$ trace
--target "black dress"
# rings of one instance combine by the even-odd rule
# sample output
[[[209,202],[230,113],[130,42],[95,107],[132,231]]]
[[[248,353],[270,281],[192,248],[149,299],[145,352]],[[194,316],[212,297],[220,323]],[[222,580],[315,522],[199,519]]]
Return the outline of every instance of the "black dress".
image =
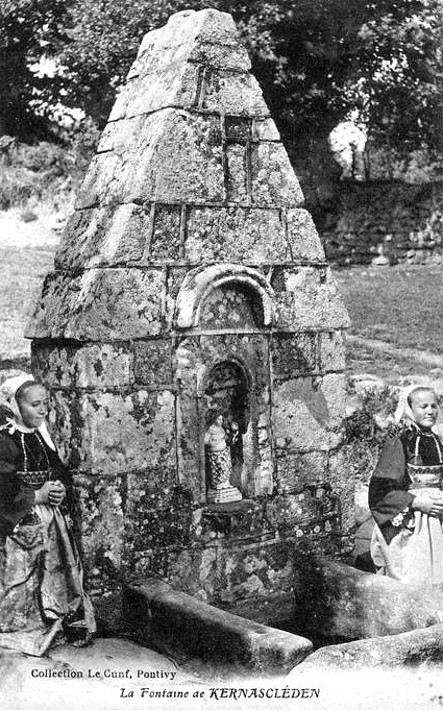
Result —
[[[414,511],[411,505],[416,495],[424,491],[431,496],[442,496],[443,462],[443,445],[437,435],[413,424],[384,446],[369,485],[369,505],[376,524],[371,547],[372,557],[382,572],[404,582],[416,582],[421,584],[426,581],[439,586],[443,585],[443,533],[441,517],[429,516],[419,511]]]
[[[65,635],[75,641],[86,640],[96,628],[91,604],[83,589],[83,573],[72,533],[68,509],[71,487],[69,473],[57,454],[45,441],[38,431],[26,432],[10,427],[0,431],[0,646],[16,649],[38,656],[44,654],[55,640],[62,640]],[[61,507],[35,503],[35,491],[47,481],[59,479],[67,488],[67,496]]]

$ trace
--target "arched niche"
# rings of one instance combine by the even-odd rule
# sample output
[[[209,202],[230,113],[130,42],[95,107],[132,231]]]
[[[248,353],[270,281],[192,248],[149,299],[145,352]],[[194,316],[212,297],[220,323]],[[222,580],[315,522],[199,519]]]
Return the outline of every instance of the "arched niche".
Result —
[[[191,328],[199,326],[203,306],[212,292],[217,289],[233,287],[246,298],[253,298],[261,312],[260,320],[265,328],[272,324],[274,313],[274,292],[264,275],[255,269],[235,264],[224,264],[191,270],[186,276],[180,288],[177,298],[176,306],[175,323],[178,328]]]
[[[233,359],[228,359],[215,362],[206,374],[203,393],[205,429],[211,424],[217,415],[222,415],[228,443],[232,465],[231,483],[238,488],[242,488],[242,476],[244,456],[243,449],[243,438],[248,428],[250,417],[250,379],[246,370],[243,365]]]

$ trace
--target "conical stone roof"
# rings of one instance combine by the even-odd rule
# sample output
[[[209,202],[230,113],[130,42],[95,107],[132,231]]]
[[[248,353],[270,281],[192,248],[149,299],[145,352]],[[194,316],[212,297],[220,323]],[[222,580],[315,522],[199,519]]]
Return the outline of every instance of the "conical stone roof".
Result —
[[[230,15],[209,9],[197,12],[185,11],[172,16],[166,26],[147,34],[112,111],[78,196],[76,209],[66,229],[55,260],[55,271],[47,277],[41,298],[26,336],[39,339],[109,340],[155,336],[173,323],[174,298],[180,281],[189,269],[216,263],[244,264],[262,269],[275,265],[315,266],[285,273],[279,281],[282,295],[277,310],[279,326],[287,330],[339,328],[348,322],[334,285],[325,271],[324,253],[310,215],[301,207],[304,197],[256,79],[250,74],[250,62]]]

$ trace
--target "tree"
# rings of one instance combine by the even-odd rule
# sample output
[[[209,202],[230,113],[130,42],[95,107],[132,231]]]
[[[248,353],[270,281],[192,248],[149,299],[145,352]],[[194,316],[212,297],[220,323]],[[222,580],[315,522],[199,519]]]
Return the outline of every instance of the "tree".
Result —
[[[438,0],[297,0],[259,1],[250,3],[233,0],[196,0],[189,2],[178,0],[73,0],[70,10],[69,38],[62,54],[62,60],[70,69],[71,79],[68,96],[70,103],[79,104],[100,123],[104,122],[113,102],[116,88],[122,83],[143,35],[148,31],[165,23],[171,13],[187,8],[200,9],[208,6],[232,13],[252,58],[254,72],[264,89],[265,97],[284,134],[296,139],[312,131],[325,135],[353,109],[357,109],[373,134],[383,136],[392,144],[410,147],[424,142],[434,145],[438,139],[438,93],[435,79],[439,65],[438,32],[441,19]]]
[[[50,132],[50,124],[44,116],[44,108],[48,101],[55,102],[60,94],[63,82],[59,76],[52,78],[38,75],[30,68],[43,58],[55,56],[64,40],[64,23],[68,6],[65,0],[2,0],[0,7],[0,135],[9,134],[27,140],[37,137],[47,137]]]
[[[409,12],[401,11],[393,5],[390,11],[377,20],[369,19],[361,27],[358,34],[358,66],[350,77],[345,88],[367,128],[371,143],[392,148],[401,157],[425,146],[435,152],[441,147],[441,51],[439,43],[442,16],[440,3],[435,0],[420,0],[420,2],[409,2]]]
[[[149,31],[166,23],[170,15],[188,6],[187,2],[159,0],[74,0],[69,11],[69,24],[66,29],[67,41],[59,58],[61,63],[69,69],[70,81],[65,101],[74,106],[79,106],[102,127],[105,122],[115,99],[116,90],[124,81],[127,73],[136,56],[142,37]]]
[[[0,89],[3,100],[0,119],[4,131],[18,117],[21,128],[35,118],[36,108],[32,101],[38,91],[41,112],[43,99],[54,102],[62,98],[67,105],[81,108],[102,127],[114,101],[116,89],[123,82],[144,34],[153,28],[163,25],[172,13],[188,8],[213,7],[232,14],[252,59],[253,70],[264,90],[265,97],[285,139],[290,142],[298,142],[311,136],[326,138],[333,127],[356,109],[375,142],[383,142],[399,150],[409,150],[422,145],[436,149],[440,138],[438,80],[441,75],[441,53],[438,42],[441,23],[440,0],[259,0],[253,2],[234,0],[3,0],[0,63],[9,70],[9,78]],[[45,55],[54,56],[60,65],[57,77],[50,81],[36,78],[29,69],[30,63]],[[13,60],[6,59],[6,51],[12,54]]]

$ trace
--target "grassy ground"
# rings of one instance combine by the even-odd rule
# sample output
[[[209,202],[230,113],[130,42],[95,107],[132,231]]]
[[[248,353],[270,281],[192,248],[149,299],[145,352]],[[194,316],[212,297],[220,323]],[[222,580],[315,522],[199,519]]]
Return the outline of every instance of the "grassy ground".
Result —
[[[352,323],[350,332],[366,338],[383,340],[403,348],[416,348],[437,353],[442,350],[443,338],[443,294],[442,267],[437,265],[421,265],[403,266],[393,267],[356,267],[335,272],[339,287],[348,309]]]
[[[349,343],[347,351],[347,369],[349,373],[373,373],[392,383],[398,383],[402,378],[413,374],[428,375],[432,367],[405,354],[401,349],[414,349],[426,351],[443,356],[443,294],[442,267],[438,265],[400,265],[395,267],[356,267],[344,270],[335,270],[335,276],[352,322],[348,334],[367,339],[384,341],[397,347],[399,352],[393,354],[374,350],[371,346]]]
[[[49,249],[23,248],[18,249],[10,248],[0,248],[0,362],[5,367],[22,367],[29,357],[30,351],[29,341],[24,339],[23,334],[30,312],[35,304],[39,293],[44,275],[51,268],[53,259],[53,251]]]

